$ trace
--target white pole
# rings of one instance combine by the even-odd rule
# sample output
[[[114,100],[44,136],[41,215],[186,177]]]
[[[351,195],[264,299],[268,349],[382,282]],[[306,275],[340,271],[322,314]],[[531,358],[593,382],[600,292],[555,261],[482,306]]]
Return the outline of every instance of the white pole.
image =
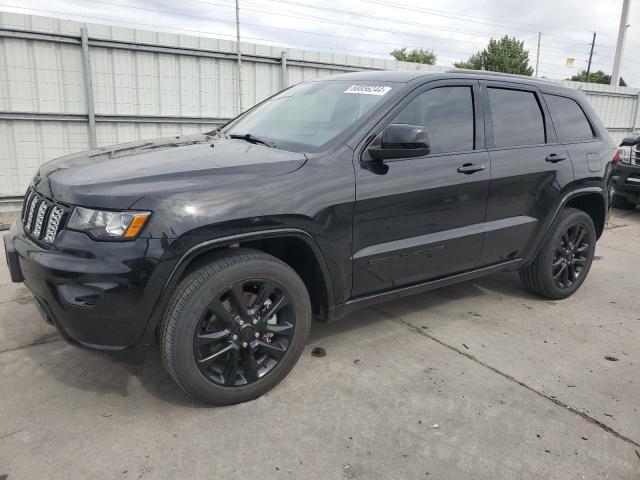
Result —
[[[93,149],[97,147],[95,114],[94,98],[93,93],[91,67],[89,49],[88,32],[85,24],[80,30],[82,57],[83,63],[84,85],[85,97],[87,108],[89,143],[89,147]]]
[[[623,4],[622,9],[618,34],[615,55],[613,68],[610,85],[615,86],[619,86],[620,73],[620,69],[626,34],[626,30],[628,26],[628,17],[630,5],[630,0],[623,0]]]
[[[235,0],[236,22],[236,33],[237,31],[236,39],[237,54],[238,74],[237,76],[238,80],[238,84],[237,88],[238,92],[239,108],[239,113],[243,113],[242,88],[242,60],[240,42],[240,21],[239,0]]]
[[[538,76],[539,64],[540,52],[541,36],[541,32],[538,32],[537,48],[536,55],[535,78],[539,77]]]

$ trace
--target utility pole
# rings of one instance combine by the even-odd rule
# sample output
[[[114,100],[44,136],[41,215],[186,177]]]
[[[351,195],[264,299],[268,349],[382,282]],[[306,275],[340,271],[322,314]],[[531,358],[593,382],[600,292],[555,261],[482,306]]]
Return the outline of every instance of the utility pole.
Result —
[[[242,90],[242,59],[240,43],[240,19],[239,0],[235,0],[236,24],[236,43],[237,53],[238,75],[237,74],[238,83],[237,87],[238,93],[239,109],[239,113],[243,113]]]
[[[536,79],[538,76],[539,62],[540,54],[541,36],[541,32],[538,32],[537,48],[536,55],[535,75]]]
[[[618,86],[620,77],[620,68],[623,52],[626,34],[626,30],[628,26],[628,17],[630,5],[630,0],[623,0],[622,10],[621,15],[617,40],[614,62],[610,85]]]
[[[586,82],[589,82],[590,73],[594,49],[596,38],[596,32],[594,32],[593,35],[589,57],[587,69],[586,74]]]

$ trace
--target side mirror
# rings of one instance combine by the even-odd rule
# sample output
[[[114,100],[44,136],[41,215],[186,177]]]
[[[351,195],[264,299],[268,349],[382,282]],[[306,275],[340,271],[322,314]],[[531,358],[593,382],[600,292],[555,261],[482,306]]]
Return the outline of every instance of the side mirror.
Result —
[[[636,145],[640,144],[640,134],[639,132],[635,132],[628,135],[624,137],[620,145],[621,146],[628,146],[632,147]]]
[[[427,129],[423,126],[403,124],[390,124],[376,137],[370,146],[367,151],[372,159],[380,161],[405,158],[421,157],[430,154],[430,141]]]

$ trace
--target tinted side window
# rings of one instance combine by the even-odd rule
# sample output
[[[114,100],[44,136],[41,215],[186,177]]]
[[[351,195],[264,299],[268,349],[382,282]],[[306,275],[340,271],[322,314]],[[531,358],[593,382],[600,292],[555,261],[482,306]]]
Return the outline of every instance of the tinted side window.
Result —
[[[494,142],[496,147],[532,145],[545,143],[544,119],[540,106],[533,92],[495,88],[488,88],[488,92],[492,119]]]
[[[590,140],[594,138],[593,131],[583,111],[577,102],[572,99],[555,95],[545,94],[544,97],[552,117],[553,121],[559,141],[565,142]]]
[[[431,145],[431,153],[456,152],[474,150],[474,113],[472,88],[464,86],[438,87],[427,91],[417,96],[400,112],[392,122],[424,126],[428,129]]]

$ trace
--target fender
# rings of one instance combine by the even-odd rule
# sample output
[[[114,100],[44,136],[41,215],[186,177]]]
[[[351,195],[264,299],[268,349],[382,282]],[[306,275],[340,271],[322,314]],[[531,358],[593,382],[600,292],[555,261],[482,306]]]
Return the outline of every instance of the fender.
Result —
[[[205,252],[237,243],[268,238],[283,237],[289,237],[294,236],[304,241],[311,249],[320,268],[326,290],[328,309],[334,305],[334,296],[333,287],[329,271],[323,254],[312,235],[303,230],[295,228],[284,228],[280,229],[264,230],[222,237],[201,242],[188,249],[179,259],[165,283],[159,298],[154,307],[143,336],[142,344],[148,346],[155,342],[155,332],[173,291],[177,285],[179,279],[194,258]]]
[[[606,196],[605,190],[601,187],[593,186],[595,187],[585,187],[569,191],[560,201],[551,215],[549,215],[547,220],[537,235],[534,243],[535,247],[525,265],[529,265],[537,256],[547,236],[550,229],[560,212],[567,204],[572,199],[583,195],[596,193],[602,196]],[[607,203],[605,199],[605,208]]]

